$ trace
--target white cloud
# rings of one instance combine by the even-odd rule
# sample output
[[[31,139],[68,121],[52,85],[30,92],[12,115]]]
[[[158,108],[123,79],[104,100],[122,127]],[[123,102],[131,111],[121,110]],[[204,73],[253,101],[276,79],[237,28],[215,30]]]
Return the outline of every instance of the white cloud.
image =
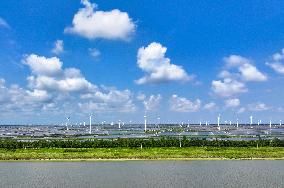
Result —
[[[224,57],[223,59],[226,64],[226,66],[227,68],[238,67],[245,64],[250,64],[250,60],[248,60],[248,59],[238,55],[231,55],[227,57]]]
[[[171,64],[170,59],[165,57],[165,54],[167,50],[167,48],[162,46],[160,43],[153,42],[146,47],[141,47],[138,51],[137,59],[137,63],[140,69],[142,69],[146,74],[145,76],[135,81],[137,84],[156,83],[166,82],[173,81],[184,81],[182,82],[188,81],[192,79],[181,66],[178,66],[174,64]]]
[[[38,75],[51,76],[57,75],[61,73],[62,71],[62,63],[57,57],[47,58],[43,56],[40,56],[33,54],[26,56],[23,61],[23,63],[29,66],[34,74]]]
[[[246,81],[259,81],[257,82],[265,81],[267,80],[267,76],[259,71],[256,67],[250,64],[245,64],[241,66],[240,65],[239,70],[240,71],[242,78]]]
[[[136,111],[136,107],[132,99],[132,93],[128,90],[119,91],[114,88],[105,88],[104,92],[100,91],[95,92],[82,95],[81,96],[82,99],[88,99],[88,101],[84,103],[79,103],[80,108],[84,111],[108,112],[132,112]]]
[[[216,104],[217,103],[211,102],[206,104],[205,104],[203,108],[206,110],[213,110],[218,108]]]
[[[265,103],[259,102],[251,104],[249,104],[248,107],[250,111],[264,111],[270,109],[270,107],[268,107]]]
[[[54,44],[54,48],[50,51],[53,51],[51,52],[57,55],[63,53],[64,51],[64,44],[63,40],[57,40]]]
[[[225,78],[223,81],[219,80],[213,80],[212,83],[212,89],[214,93],[220,96],[224,97],[228,97],[233,96],[237,94],[243,93],[248,91],[244,83],[229,78]]]
[[[131,91],[127,90],[117,90],[116,88],[101,86],[99,87],[90,82],[82,75],[80,70],[75,68],[67,68],[63,69],[63,64],[59,59],[54,57],[50,58],[33,54],[24,57],[23,63],[31,68],[32,74],[27,77],[29,90],[23,90],[24,95],[26,100],[35,101],[39,104],[42,104],[41,109],[46,110],[55,109],[59,107],[70,111],[78,109],[78,107],[82,110],[81,112],[87,113],[91,111],[96,111],[96,113],[119,112],[132,112],[136,110],[136,106],[133,102],[133,95]],[[0,86],[5,82],[1,79]]]
[[[265,81],[267,80],[267,76],[261,72],[253,65],[252,64],[251,60],[248,59],[244,57],[237,55],[231,55],[228,57],[223,58],[226,64],[226,68],[230,69],[233,68],[237,68],[239,72],[241,79],[247,82],[251,81],[262,82],[260,81]],[[229,72],[225,70],[225,72],[223,71],[222,75],[225,76],[227,76],[223,74],[226,73],[228,77]]]
[[[136,97],[137,100],[141,101],[145,100],[146,96],[144,93],[138,93]]]
[[[156,110],[159,106],[162,99],[161,95],[159,94],[157,95],[151,95],[148,99],[144,99],[143,103],[146,111]]]
[[[242,107],[236,112],[240,114],[245,112],[246,110],[246,108],[244,107]]]
[[[120,11],[121,10],[116,9],[109,11],[99,11],[94,9],[97,9],[97,4],[91,3],[87,0],[82,0],[81,2],[85,7],[80,9],[74,16],[72,23],[72,27],[65,28],[65,32],[70,33],[76,34],[89,39],[103,38],[106,39],[115,39],[128,40],[132,33],[134,33],[136,27],[132,20],[129,16],[128,13]]]
[[[213,80],[212,83],[212,89],[214,93],[220,96],[225,97],[229,97],[234,96],[241,93],[247,92],[248,90],[245,83],[248,82],[262,82],[267,80],[267,76],[263,73],[258,70],[252,63],[252,61],[244,57],[237,55],[231,55],[227,57],[224,57],[223,59],[225,63],[225,66],[221,72],[218,75],[219,78],[223,78],[223,82],[222,80]]]
[[[273,58],[274,61],[280,61],[284,60],[284,48],[283,48],[280,53],[277,53],[273,54],[272,58]]]
[[[268,65],[270,67],[276,72],[280,74],[284,74],[284,65],[278,62],[273,62],[275,63],[266,63],[266,65]]]
[[[0,27],[9,28],[11,27],[9,25],[6,21],[6,20],[0,17]]]
[[[43,90],[50,90],[64,92],[71,92],[88,91],[96,88],[95,86],[89,82],[81,75],[80,70],[73,68],[68,68],[64,70],[62,68],[62,63],[59,59],[55,57],[49,58],[43,56],[39,56],[32,54],[24,58],[23,63],[27,65],[31,68],[33,75],[28,77],[29,86],[36,89]]]
[[[93,58],[98,59],[98,58],[101,54],[101,53],[98,49],[94,48],[89,48],[89,53]]]
[[[170,110],[177,112],[195,112],[199,110],[201,106],[201,101],[198,99],[194,101],[190,101],[190,100],[179,96],[174,94],[171,98],[170,101]]]
[[[240,104],[240,100],[237,98],[231,98],[233,99],[229,99],[225,100],[225,106],[229,108],[235,108],[239,106]]]
[[[273,54],[272,58],[273,60],[273,62],[271,63],[267,62],[266,65],[273,69],[276,72],[280,74],[284,74],[284,66],[282,61],[284,60],[284,47],[280,53],[277,53]]]
[[[3,114],[7,113],[11,113],[24,112],[22,113],[36,112],[42,110],[44,106],[49,104],[52,96],[45,91],[39,90],[26,90],[22,88],[17,85],[6,86],[5,84],[5,80],[4,79],[0,79],[0,112]]]

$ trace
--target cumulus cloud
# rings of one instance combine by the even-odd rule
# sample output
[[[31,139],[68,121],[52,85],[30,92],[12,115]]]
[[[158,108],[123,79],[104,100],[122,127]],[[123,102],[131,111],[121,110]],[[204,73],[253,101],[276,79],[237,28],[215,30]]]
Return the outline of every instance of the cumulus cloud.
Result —
[[[162,99],[162,97],[159,93],[158,95],[151,95],[147,100],[146,97],[142,100],[144,100],[143,103],[146,111],[156,110],[159,106]]]
[[[284,58],[284,47],[280,53],[277,53],[273,54],[272,58],[273,62],[266,62],[266,65],[273,69],[276,72],[280,74],[284,74],[284,66],[283,62]]]
[[[241,79],[242,79],[247,82],[254,81],[258,82],[265,81],[267,80],[267,76],[261,72],[253,65],[252,64],[251,60],[248,59],[244,57],[237,55],[231,55],[229,56],[224,58],[224,60],[226,64],[226,68],[237,68],[239,72]]]
[[[83,99],[88,99],[88,101],[83,103],[79,103],[80,108],[84,111],[108,112],[132,112],[136,111],[136,107],[132,99],[133,94],[128,90],[125,90],[121,91],[114,88],[104,88],[104,92],[100,91],[98,91],[81,95],[82,100]]]
[[[251,104],[248,105],[248,109],[251,111],[264,111],[270,109],[270,107],[268,107],[265,103],[259,102]]]
[[[101,53],[98,49],[94,48],[89,48],[89,53],[94,59],[98,59],[101,54]]]
[[[187,98],[179,97],[180,96],[173,94],[170,100],[170,110],[177,112],[195,112],[199,110],[201,106],[201,101],[198,99],[194,100],[196,101],[191,101]]]
[[[233,96],[237,94],[243,93],[248,91],[244,83],[229,78],[225,78],[223,81],[219,80],[213,80],[212,83],[212,91],[216,94],[222,97],[229,97]]]
[[[246,81],[259,81],[257,82],[265,81],[267,80],[267,76],[262,73],[254,66],[250,64],[243,64],[243,65],[239,67],[239,70],[243,79]]]
[[[244,107],[242,107],[236,112],[240,114],[245,112],[246,110],[246,108]]]
[[[39,56],[34,54],[25,57],[23,63],[27,65],[31,68],[33,75],[28,77],[29,86],[36,89],[45,90],[51,90],[65,92],[71,92],[88,91],[96,88],[95,86],[86,80],[81,74],[80,70],[73,68],[62,69],[62,63],[59,59],[55,57],[47,58],[43,56]]]
[[[23,63],[29,66],[33,73],[37,75],[50,76],[59,75],[62,71],[62,63],[57,57],[47,58],[43,56],[40,56],[33,54],[26,56],[23,61]]]
[[[218,75],[218,77],[224,79],[222,80],[213,80],[211,84],[212,85],[212,89],[214,93],[222,97],[229,97],[234,96],[241,93],[247,92],[248,90],[246,86],[246,82],[260,82],[267,81],[267,76],[263,73],[258,70],[253,64],[252,61],[244,57],[237,55],[231,55],[227,57],[222,58],[225,63],[225,65],[223,69]]]
[[[226,64],[226,67],[229,68],[242,66],[244,64],[250,64],[250,60],[248,60],[248,59],[238,55],[231,55],[227,57],[224,57],[223,59]]]
[[[51,98],[52,96],[45,91],[39,90],[27,90],[22,88],[17,85],[15,85],[7,86],[4,79],[0,79],[0,112],[3,113],[10,113],[21,112],[28,113],[42,110],[46,106],[51,102]]]
[[[54,48],[50,51],[53,53],[57,55],[63,53],[64,51],[64,44],[63,40],[57,40],[54,44]]]
[[[229,99],[225,100],[225,106],[229,108],[235,108],[239,106],[240,104],[240,100],[237,98],[231,98],[233,99]]]
[[[217,103],[212,102],[208,102],[210,103],[205,104],[203,108],[206,110],[213,110],[218,108],[216,104]]]
[[[10,28],[9,24],[6,22],[6,20],[1,17],[0,18],[0,27],[6,28]]]
[[[157,83],[173,81],[181,81],[183,82],[188,81],[193,78],[191,78],[182,67],[171,63],[169,58],[165,57],[165,54],[167,50],[167,48],[162,46],[160,43],[153,42],[146,47],[141,47],[138,51],[137,60],[137,64],[140,69],[144,71],[146,75],[143,77],[135,81],[138,84]]]
[[[72,26],[65,28],[65,32],[68,33],[76,34],[89,39],[95,39],[99,38],[110,39],[115,39],[128,40],[132,33],[134,33],[136,27],[134,23],[127,13],[116,9],[109,11],[102,11],[96,10],[98,6],[94,3],[92,3],[88,0],[82,0],[81,3],[85,6],[81,9],[73,16]]]
[[[91,111],[95,111],[96,113],[117,112],[132,112],[136,110],[136,106],[133,101],[133,95],[131,91],[127,90],[119,90],[113,87],[97,86],[89,81],[82,75],[80,70],[75,68],[63,68],[63,64],[58,58],[54,57],[50,58],[33,54],[24,56],[22,62],[30,68],[32,74],[27,77],[28,85],[27,89],[14,85],[7,87],[4,79],[0,79],[0,103],[1,111],[10,111],[12,112],[16,110],[20,111],[31,112],[56,111],[61,108],[60,113],[63,111],[67,111],[70,113],[89,113]],[[78,112],[78,108],[82,110]]]

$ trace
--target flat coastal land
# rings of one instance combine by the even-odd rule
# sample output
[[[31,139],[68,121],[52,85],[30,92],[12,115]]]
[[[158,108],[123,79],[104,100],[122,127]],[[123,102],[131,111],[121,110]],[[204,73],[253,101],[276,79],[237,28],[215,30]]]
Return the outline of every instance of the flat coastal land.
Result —
[[[120,160],[240,160],[244,159],[251,160],[249,159],[270,160],[284,160],[284,147],[180,147],[159,147],[155,148],[85,148],[61,148],[17,149],[0,149],[0,161],[20,161],[24,160],[35,161],[41,160],[48,161],[79,161]]]

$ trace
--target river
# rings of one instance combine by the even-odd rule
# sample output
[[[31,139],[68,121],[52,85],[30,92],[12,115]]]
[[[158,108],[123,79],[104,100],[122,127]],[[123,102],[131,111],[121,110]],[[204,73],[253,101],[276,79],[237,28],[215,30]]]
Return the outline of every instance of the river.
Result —
[[[38,188],[43,187],[69,187],[73,188],[88,187],[129,188],[160,187],[173,187],[177,188],[196,187],[248,187],[284,187],[284,161],[278,160],[273,161],[265,160],[239,161],[234,161],[134,161],[100,162],[0,162],[0,187],[20,187],[27,188],[34,187]]]

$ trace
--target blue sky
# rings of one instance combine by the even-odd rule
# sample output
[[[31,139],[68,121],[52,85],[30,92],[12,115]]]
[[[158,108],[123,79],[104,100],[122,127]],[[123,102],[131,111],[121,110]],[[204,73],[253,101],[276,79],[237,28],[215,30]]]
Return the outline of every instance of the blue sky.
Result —
[[[95,114],[97,123],[105,120],[109,122],[126,121],[142,122],[145,111],[153,123],[160,117],[163,122],[196,122],[203,121],[216,122],[216,116],[220,113],[223,121],[240,119],[245,122],[249,121],[249,116],[254,115],[254,121],[268,122],[271,118],[276,122],[283,118],[284,108],[284,94],[280,91],[284,81],[284,19],[284,1],[258,1],[258,3],[245,1],[188,1],[184,0],[174,1],[125,1],[119,0],[99,1],[75,1],[51,0],[46,2],[33,0],[27,1],[0,1],[0,123],[63,123],[66,116],[70,116],[73,123],[85,121],[89,113]]]

